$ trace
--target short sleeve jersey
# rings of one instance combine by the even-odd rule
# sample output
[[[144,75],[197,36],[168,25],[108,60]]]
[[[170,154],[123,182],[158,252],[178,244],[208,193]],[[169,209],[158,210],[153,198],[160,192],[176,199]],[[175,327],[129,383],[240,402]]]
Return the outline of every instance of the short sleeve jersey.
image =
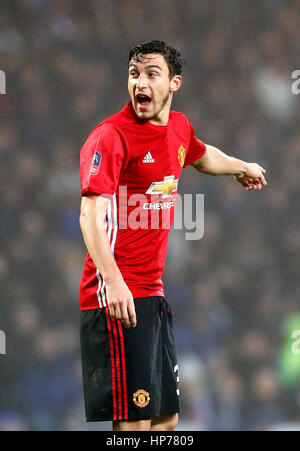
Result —
[[[80,175],[82,195],[94,194],[107,196],[110,201],[103,219],[113,255],[124,279],[134,298],[164,295],[162,278],[166,255],[169,232],[173,222],[177,196],[178,184],[182,169],[203,156],[206,151],[206,145],[195,136],[193,127],[187,117],[182,113],[170,111],[168,123],[165,127],[138,120],[129,101],[124,108],[98,125],[91,133],[81,150],[80,157]],[[87,252],[79,288],[80,310],[102,308],[107,306],[105,281]]]

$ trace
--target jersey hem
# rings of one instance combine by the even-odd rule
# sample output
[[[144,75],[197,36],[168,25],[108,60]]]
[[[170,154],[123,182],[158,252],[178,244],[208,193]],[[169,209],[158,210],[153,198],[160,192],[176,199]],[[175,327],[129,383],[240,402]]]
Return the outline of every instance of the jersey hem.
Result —
[[[159,297],[165,297],[164,291],[161,290],[157,291],[149,291],[145,292],[145,290],[141,290],[143,291],[135,291],[132,293],[134,299],[145,298],[156,296]],[[104,308],[108,307],[106,306],[101,307],[99,304],[97,305],[92,305],[80,306],[80,310],[83,311],[94,310]]]

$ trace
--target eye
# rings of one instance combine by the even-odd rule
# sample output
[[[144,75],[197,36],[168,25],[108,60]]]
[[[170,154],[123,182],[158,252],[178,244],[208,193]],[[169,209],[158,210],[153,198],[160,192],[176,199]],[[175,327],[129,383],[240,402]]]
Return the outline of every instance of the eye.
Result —
[[[137,72],[135,71],[130,71],[130,76],[134,77],[138,76]]]

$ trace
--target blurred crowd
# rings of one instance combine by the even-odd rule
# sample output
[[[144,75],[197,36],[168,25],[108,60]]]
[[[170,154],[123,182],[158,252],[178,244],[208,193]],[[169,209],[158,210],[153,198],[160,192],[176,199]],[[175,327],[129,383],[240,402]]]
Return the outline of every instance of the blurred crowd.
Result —
[[[127,59],[130,46],[153,39],[161,39],[178,48],[186,61],[182,88],[175,96],[173,108],[188,115],[199,138],[238,158],[259,163],[266,168],[268,184],[261,192],[247,192],[230,177],[213,177],[198,174],[191,167],[184,170],[179,193],[203,193],[205,198],[204,235],[200,241],[186,241],[183,230],[171,230],[164,281],[167,299],[173,309],[178,352],[182,408],[179,430],[263,430],[300,424],[300,355],[293,346],[292,333],[300,328],[299,292],[300,288],[300,213],[297,206],[300,193],[300,97],[291,92],[291,73],[300,68],[300,1],[261,0],[249,1],[227,0],[154,0],[147,2],[131,0],[26,0],[13,2],[2,0],[0,19],[0,69],[6,72],[6,95],[0,95],[0,172],[1,176],[0,205],[0,329],[6,333],[6,355],[0,355],[0,430],[89,430],[110,429],[110,423],[85,423],[84,416],[79,343],[79,315],[78,288],[86,252],[78,221],[81,198],[79,174],[79,151],[91,130],[109,115],[120,110],[127,100]]]

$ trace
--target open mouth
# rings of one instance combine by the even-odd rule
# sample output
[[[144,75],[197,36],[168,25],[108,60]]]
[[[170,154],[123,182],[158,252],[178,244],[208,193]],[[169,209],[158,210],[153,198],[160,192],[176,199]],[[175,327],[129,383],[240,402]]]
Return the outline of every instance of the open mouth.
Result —
[[[147,109],[150,106],[151,102],[152,101],[150,96],[145,95],[141,94],[138,94],[136,97],[137,103],[139,107],[143,110]]]

